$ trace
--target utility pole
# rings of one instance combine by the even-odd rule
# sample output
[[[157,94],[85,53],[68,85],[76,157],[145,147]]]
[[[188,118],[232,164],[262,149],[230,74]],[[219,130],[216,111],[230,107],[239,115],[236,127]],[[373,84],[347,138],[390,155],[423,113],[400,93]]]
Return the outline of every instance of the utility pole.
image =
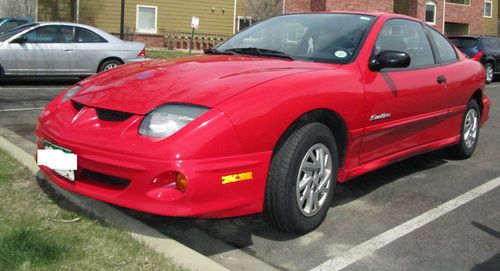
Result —
[[[121,9],[120,26],[120,39],[124,40],[125,22],[124,24],[125,14],[125,0],[121,0]]]

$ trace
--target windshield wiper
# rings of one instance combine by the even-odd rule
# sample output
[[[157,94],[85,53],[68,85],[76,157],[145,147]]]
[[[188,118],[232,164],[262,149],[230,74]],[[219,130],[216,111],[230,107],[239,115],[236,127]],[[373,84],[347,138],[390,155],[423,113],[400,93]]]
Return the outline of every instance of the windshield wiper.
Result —
[[[278,51],[269,49],[250,47],[246,48],[233,48],[225,50],[224,52],[229,53],[234,53],[248,55],[264,56],[282,58],[287,59],[294,60],[294,58],[287,54],[283,52]]]
[[[220,54],[229,55],[233,55],[236,53],[232,52],[224,52],[226,51],[222,52],[217,50],[213,48],[207,48],[209,49],[204,49],[204,53],[207,54]]]

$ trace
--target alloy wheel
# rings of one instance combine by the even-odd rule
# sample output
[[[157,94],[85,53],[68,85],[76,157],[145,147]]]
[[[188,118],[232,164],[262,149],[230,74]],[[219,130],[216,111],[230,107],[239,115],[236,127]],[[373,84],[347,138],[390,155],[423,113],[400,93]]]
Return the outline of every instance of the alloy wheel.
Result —
[[[300,166],[297,178],[296,191],[297,203],[300,211],[304,216],[309,217],[313,216],[321,210],[327,200],[331,184],[333,166],[330,152],[327,146],[321,143],[319,143],[314,145],[309,149],[304,157]]]

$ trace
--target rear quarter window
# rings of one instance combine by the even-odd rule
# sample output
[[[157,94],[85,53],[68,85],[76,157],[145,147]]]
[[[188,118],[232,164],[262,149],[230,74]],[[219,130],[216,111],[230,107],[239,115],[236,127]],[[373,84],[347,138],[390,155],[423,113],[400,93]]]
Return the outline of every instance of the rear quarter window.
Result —
[[[455,62],[459,59],[455,50],[448,40],[442,35],[431,27],[427,27],[427,28],[431,35],[436,47],[437,51],[437,55],[441,64],[446,64]]]

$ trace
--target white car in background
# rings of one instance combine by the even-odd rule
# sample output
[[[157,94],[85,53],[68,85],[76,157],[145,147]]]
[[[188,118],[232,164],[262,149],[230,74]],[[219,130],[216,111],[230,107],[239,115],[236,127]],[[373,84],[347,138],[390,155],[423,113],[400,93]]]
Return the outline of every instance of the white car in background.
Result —
[[[56,22],[38,22],[24,25],[0,35],[0,76],[86,76],[110,69],[123,64],[145,60],[145,45],[138,42],[123,41],[106,32],[90,26],[80,24]]]

